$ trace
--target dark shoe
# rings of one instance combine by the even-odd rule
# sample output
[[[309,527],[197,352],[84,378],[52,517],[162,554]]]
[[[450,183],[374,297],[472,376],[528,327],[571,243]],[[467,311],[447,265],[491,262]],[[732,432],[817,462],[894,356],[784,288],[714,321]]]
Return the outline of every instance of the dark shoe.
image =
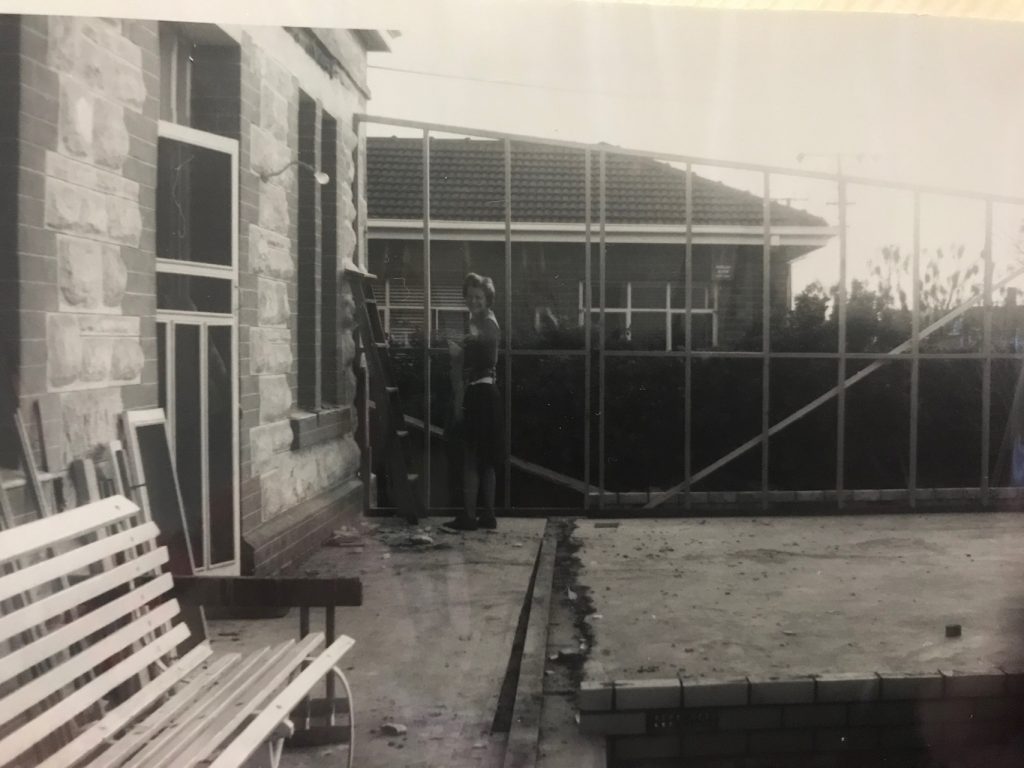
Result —
[[[459,517],[449,521],[443,524],[443,527],[450,530],[461,531],[473,531],[477,530],[478,526],[476,521],[472,519]]]
[[[489,530],[497,530],[497,521],[495,515],[484,515],[479,518],[478,523],[479,528]]]

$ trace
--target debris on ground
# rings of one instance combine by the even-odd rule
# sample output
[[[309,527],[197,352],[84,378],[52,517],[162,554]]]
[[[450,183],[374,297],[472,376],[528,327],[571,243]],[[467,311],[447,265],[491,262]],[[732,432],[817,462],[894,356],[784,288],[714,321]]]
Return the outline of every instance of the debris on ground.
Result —
[[[570,662],[577,661],[583,654],[580,648],[566,647],[562,647],[558,652],[555,659],[561,662]]]
[[[360,546],[363,544],[362,535],[358,530],[349,526],[343,526],[333,531],[330,539],[326,543],[327,546],[340,547],[349,547]]]
[[[956,638],[962,636],[962,628],[960,624],[950,624],[945,627],[945,634],[947,638]]]
[[[390,736],[403,736],[407,734],[407,727],[403,724],[392,722],[386,722],[381,727],[381,733]]]

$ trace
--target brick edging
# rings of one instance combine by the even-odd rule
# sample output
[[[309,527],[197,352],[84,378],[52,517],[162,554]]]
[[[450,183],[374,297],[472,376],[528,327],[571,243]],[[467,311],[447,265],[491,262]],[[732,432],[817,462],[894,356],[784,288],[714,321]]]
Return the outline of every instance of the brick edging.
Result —
[[[996,699],[1013,696],[1024,696],[1024,671],[1023,667],[997,667],[975,670],[940,670],[922,673],[833,673],[782,678],[750,677],[728,679],[680,678],[636,680],[626,679],[607,682],[583,681],[578,692],[577,702],[580,713],[580,729],[587,733],[613,735],[649,733],[651,729],[646,714],[651,711],[682,710],[713,710],[724,712],[741,708],[794,705],[814,705],[954,699]]]

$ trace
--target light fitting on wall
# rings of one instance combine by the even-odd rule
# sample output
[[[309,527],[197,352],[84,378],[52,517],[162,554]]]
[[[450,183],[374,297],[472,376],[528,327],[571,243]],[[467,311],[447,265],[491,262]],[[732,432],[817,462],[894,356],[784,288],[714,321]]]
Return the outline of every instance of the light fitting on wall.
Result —
[[[330,176],[326,173],[317,169],[310,164],[299,160],[292,160],[277,171],[269,172],[264,172],[260,174],[261,181],[265,182],[272,178],[280,175],[293,166],[297,165],[313,172],[315,181],[322,187],[330,183]]]

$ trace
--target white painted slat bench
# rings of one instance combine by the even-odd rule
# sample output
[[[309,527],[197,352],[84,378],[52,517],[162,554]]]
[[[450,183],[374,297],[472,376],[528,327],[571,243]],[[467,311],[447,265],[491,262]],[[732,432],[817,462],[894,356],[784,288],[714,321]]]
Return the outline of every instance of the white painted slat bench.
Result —
[[[336,664],[355,642],[345,635],[335,640],[317,632],[245,656],[235,653],[214,656],[205,637],[196,644],[179,613],[179,601],[227,603],[236,596],[247,605],[278,604],[291,600],[304,607],[327,606],[333,636],[333,605],[360,604],[362,591],[356,579],[253,579],[242,577],[173,577],[164,571],[169,552],[157,544],[158,529],[127,499],[117,496],[0,532],[0,766],[55,768],[156,768],[278,766],[284,739],[293,733],[292,714],[321,680],[337,675],[349,696],[349,702],[338,710],[351,712],[348,685]]]

